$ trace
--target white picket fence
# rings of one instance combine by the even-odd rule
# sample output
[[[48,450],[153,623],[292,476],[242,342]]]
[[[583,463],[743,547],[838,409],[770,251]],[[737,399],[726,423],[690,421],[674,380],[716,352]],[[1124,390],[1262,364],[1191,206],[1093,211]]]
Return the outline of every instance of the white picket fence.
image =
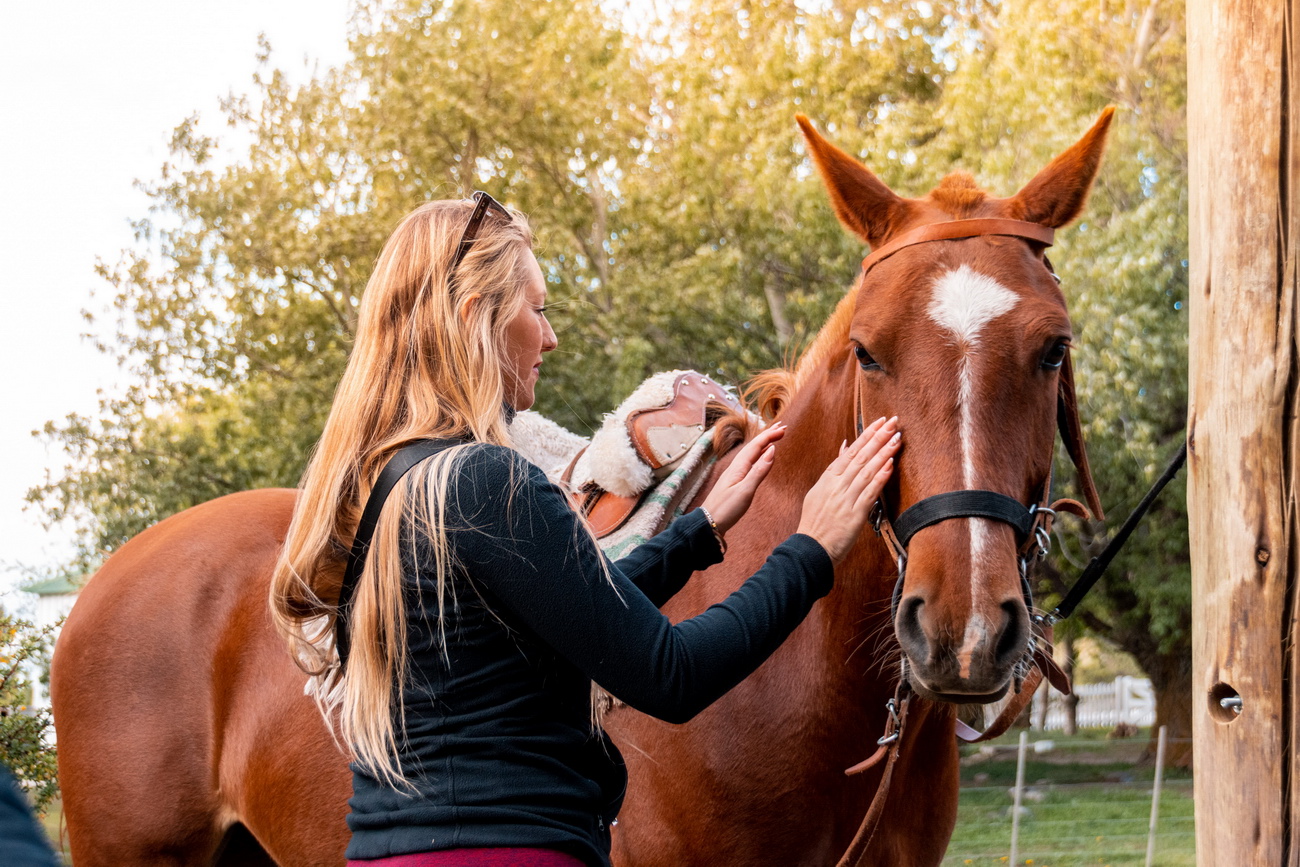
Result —
[[[1155,722],[1155,698],[1150,679],[1122,676],[1108,683],[1077,685],[1073,688],[1080,700],[1077,709],[1077,724],[1081,727],[1113,727],[1122,722],[1141,727],[1153,726]],[[1050,697],[1044,726],[1044,730],[1059,730],[1065,728],[1065,709],[1062,696],[1053,692]],[[1048,693],[1048,687],[1045,681],[1033,697],[1031,725],[1037,729],[1042,719],[1041,706]],[[994,719],[1003,703],[986,707],[986,719]]]

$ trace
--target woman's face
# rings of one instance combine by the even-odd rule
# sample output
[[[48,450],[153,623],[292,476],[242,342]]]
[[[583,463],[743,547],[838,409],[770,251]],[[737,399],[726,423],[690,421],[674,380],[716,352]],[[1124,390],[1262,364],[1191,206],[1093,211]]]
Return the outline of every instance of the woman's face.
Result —
[[[518,412],[531,407],[535,400],[534,388],[539,377],[543,354],[557,348],[557,338],[545,315],[547,293],[545,281],[535,257],[530,252],[527,261],[528,274],[524,291],[524,305],[506,325],[504,369],[506,401]]]

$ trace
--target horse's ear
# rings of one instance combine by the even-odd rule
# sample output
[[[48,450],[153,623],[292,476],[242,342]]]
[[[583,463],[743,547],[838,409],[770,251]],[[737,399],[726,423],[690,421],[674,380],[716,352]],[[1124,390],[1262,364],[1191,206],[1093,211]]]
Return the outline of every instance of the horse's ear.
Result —
[[[874,248],[885,238],[897,217],[898,210],[905,202],[856,159],[829,142],[817,132],[806,116],[799,114],[795,116],[804,136],[810,154],[830,195],[832,205],[841,223],[859,236]]]
[[[1083,436],[1081,420],[1079,415],[1070,354],[1067,350],[1059,375],[1058,406],[1058,428],[1069,455],[1076,468],[1082,492],[1095,520],[1105,519],[1097,489],[1091,472]]]
[[[1099,168],[1115,108],[1111,106],[1105,109],[1099,118],[1078,142],[1058,156],[1010,200],[1018,218],[1057,229],[1070,223],[1081,213]]]

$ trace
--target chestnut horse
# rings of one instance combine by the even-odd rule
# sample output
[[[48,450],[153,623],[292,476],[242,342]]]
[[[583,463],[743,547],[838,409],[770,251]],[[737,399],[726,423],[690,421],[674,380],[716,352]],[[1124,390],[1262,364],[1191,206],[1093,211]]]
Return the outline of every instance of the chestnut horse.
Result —
[[[622,867],[673,865],[833,865],[848,847],[882,779],[881,766],[849,778],[843,771],[873,751],[902,670],[917,694],[880,823],[863,863],[928,866],[940,862],[956,818],[958,762],[953,701],[988,701],[1006,692],[1032,641],[1019,561],[1023,542],[1008,523],[962,516],[927,526],[910,539],[902,582],[894,551],[868,532],[838,569],[835,589],[758,671],[687,725],[670,725],[620,707],[605,720],[629,765],[631,787],[614,836],[614,862]],[[268,581],[294,507],[294,491],[266,490],[231,495],[172,516],[124,545],[88,583],[65,626],[53,660],[52,686],[65,814],[76,867],[135,864],[342,865],[350,773],[267,615]],[[694,577],[665,610],[672,619],[686,618],[729,593],[796,527],[803,495],[863,420],[899,415],[905,446],[886,496],[890,518],[931,495],[980,488],[1036,505],[1048,483],[1059,415],[1096,510],[1077,434],[1067,349],[1071,334],[1065,302],[1040,243],[1021,234],[982,234],[906,245],[864,271],[794,369],[760,376],[758,392],[764,411],[790,424],[775,466],[745,518],[730,531],[726,562]],[[1080,214],[1099,164],[1111,115],[1109,109],[1086,135],[1010,199],[987,196],[964,174],[952,174],[923,199],[904,199],[798,119],[841,223],[877,250],[922,226],[972,218],[1000,218],[1057,229]]]

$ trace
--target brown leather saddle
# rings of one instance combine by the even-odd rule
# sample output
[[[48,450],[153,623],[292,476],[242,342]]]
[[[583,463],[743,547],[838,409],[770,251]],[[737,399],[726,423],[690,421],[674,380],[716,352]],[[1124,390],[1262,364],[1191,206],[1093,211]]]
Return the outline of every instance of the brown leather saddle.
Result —
[[[671,401],[664,406],[637,410],[629,415],[626,422],[627,433],[639,459],[649,466],[657,478],[663,478],[676,466],[703,434],[725,414],[743,410],[742,404],[721,385],[700,373],[689,371],[678,376],[673,384]],[[605,490],[591,482],[569,493],[575,505],[584,515],[599,540],[622,527],[634,513],[645,495],[653,486],[635,496],[621,496]],[[561,478],[566,485],[570,483],[579,458],[585,452],[585,448],[570,461]]]

